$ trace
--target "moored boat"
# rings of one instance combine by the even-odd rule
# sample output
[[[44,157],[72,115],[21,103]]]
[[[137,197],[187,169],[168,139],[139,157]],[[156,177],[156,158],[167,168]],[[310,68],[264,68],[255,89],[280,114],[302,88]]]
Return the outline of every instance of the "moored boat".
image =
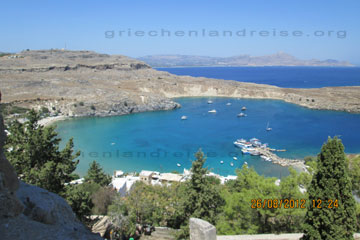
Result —
[[[211,113],[215,113],[218,112],[214,109],[207,112]]]
[[[266,131],[271,131],[273,129],[269,127],[269,121],[267,124]]]

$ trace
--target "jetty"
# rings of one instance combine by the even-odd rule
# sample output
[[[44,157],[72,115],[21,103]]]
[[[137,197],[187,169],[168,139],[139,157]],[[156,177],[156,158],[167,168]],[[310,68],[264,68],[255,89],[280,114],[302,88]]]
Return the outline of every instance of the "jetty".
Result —
[[[295,159],[282,158],[275,154],[268,148],[254,147],[256,151],[257,151],[261,154],[260,155],[270,158],[273,163],[278,164],[282,166],[292,166],[301,167],[302,170],[305,166],[305,162],[303,160]]]
[[[240,148],[243,150],[241,150],[243,154],[249,154],[254,156],[258,156],[262,157],[266,161],[270,161],[276,164],[278,164],[282,166],[293,166],[301,169],[302,170],[306,170],[305,162],[303,160],[293,159],[282,158],[272,152],[283,152],[287,151],[285,149],[281,149],[279,150],[268,147],[268,144],[262,144],[259,139],[255,138],[251,138],[248,143],[245,139],[237,139],[234,143],[235,146]]]

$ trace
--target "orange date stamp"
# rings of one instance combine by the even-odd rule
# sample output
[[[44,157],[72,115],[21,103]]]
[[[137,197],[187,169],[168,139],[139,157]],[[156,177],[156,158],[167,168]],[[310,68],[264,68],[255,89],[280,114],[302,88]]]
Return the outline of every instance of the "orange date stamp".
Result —
[[[272,208],[276,209],[277,208],[281,208],[290,209],[299,208],[303,209],[307,207],[306,202],[308,201],[305,199],[251,199],[251,208],[255,209],[258,208],[266,208],[270,209]],[[331,199],[327,200],[315,199],[314,200],[310,200],[311,207],[316,208],[338,208],[338,201],[337,199],[333,200]]]

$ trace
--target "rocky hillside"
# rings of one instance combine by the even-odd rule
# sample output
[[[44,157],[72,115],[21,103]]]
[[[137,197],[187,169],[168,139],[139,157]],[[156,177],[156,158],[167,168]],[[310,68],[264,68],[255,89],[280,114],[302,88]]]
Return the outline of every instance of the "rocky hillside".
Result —
[[[36,108],[45,107],[53,114],[69,116],[105,116],[126,114],[145,111],[162,110],[168,110],[180,107],[174,98],[179,97],[202,96],[211,96],[266,99],[278,99],[315,109],[326,109],[360,113],[360,87],[336,87],[316,89],[286,89],[273,86],[222,80],[173,75],[166,72],[156,71],[143,62],[122,56],[101,54],[88,51],[77,51],[45,50],[43,51],[25,51],[15,55],[0,57],[0,88],[5,102],[24,107],[32,107]]]
[[[0,116],[0,239],[4,240],[25,239],[43,240],[44,239],[56,239],[60,240],[69,239],[75,239],[92,240],[101,239],[98,235],[94,235],[81,224],[76,218],[70,207],[65,200],[57,195],[40,188],[19,182],[13,168],[4,156],[3,147],[5,138],[4,127],[1,115]]]

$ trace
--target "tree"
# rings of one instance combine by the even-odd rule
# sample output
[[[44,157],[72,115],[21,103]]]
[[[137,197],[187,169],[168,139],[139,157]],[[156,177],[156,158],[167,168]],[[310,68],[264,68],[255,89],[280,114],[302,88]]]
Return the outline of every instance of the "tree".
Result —
[[[244,165],[243,168],[237,171],[237,179],[226,184],[226,188],[221,192],[226,202],[224,209],[220,216],[216,226],[220,234],[230,234],[234,235],[241,234],[247,234],[268,233],[274,231],[275,224],[273,220],[278,212],[278,210],[274,208],[256,208],[256,200],[273,199],[279,199],[280,188],[275,185],[275,178],[266,178],[257,174],[255,170]]]
[[[356,228],[356,210],[355,201],[352,194],[352,187],[348,172],[348,168],[344,152],[344,146],[336,136],[334,139],[329,138],[327,142],[323,145],[317,161],[317,169],[308,190],[309,198],[309,202],[305,218],[304,231],[304,235],[302,239],[308,240],[312,239],[341,240],[353,239],[353,234]],[[329,201],[333,201],[330,209]],[[336,206],[333,202],[337,201]]]
[[[111,176],[107,175],[103,170],[99,164],[95,161],[93,161],[90,165],[90,166],[85,177],[85,182],[93,182],[98,184],[101,186],[108,186],[111,182]]]
[[[91,193],[84,188],[85,184],[80,184],[82,185],[71,185],[67,186],[66,191],[66,200],[76,215],[81,221],[85,222],[87,218],[86,217],[90,215],[93,207],[94,206],[91,199]]]
[[[191,179],[185,183],[186,188],[183,205],[180,211],[183,213],[182,225],[181,226],[182,231],[178,232],[177,238],[182,238],[187,237],[189,233],[188,224],[189,218],[192,217],[199,218],[207,221],[215,225],[217,218],[218,214],[220,213],[224,204],[224,200],[220,194],[220,187],[219,182],[216,183],[212,177],[206,176],[208,169],[203,167],[206,160],[206,158],[200,149],[195,155],[196,160],[192,161],[191,174],[192,172]]]
[[[195,155],[196,160],[192,162],[191,174],[192,173],[190,181],[187,182],[187,197],[188,195],[187,203],[185,207],[186,212],[192,217],[200,218],[209,222],[215,225],[217,214],[220,212],[224,202],[220,194],[219,188],[219,184],[214,184],[213,178],[205,175],[208,173],[208,169],[203,167],[206,160],[206,158],[200,149]]]
[[[64,183],[68,182],[72,180],[72,174],[79,162],[74,160],[80,155],[80,152],[73,154],[73,140],[70,139],[63,150],[59,151],[59,144],[61,140],[57,135],[53,126],[45,127],[38,124],[39,114],[32,110],[27,114],[27,121],[23,123],[15,121],[10,124],[9,130],[10,134],[7,139],[5,148],[7,149],[6,156],[11,163],[22,180],[27,183],[39,186],[55,193],[63,193],[64,189]]]
[[[360,195],[360,155],[358,155],[354,157],[349,157],[349,174],[351,178],[352,182],[352,187],[355,194],[359,197]]]

